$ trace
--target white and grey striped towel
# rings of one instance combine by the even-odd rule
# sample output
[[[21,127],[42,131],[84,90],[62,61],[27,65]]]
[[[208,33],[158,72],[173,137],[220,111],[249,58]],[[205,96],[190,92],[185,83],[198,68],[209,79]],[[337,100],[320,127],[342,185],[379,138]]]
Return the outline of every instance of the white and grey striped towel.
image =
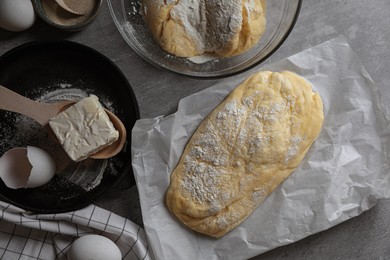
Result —
[[[72,242],[79,237],[88,234],[97,234],[102,235],[114,241],[121,251],[123,259],[130,260],[152,259],[145,234],[144,230],[139,226],[131,221],[104,209],[94,205],[90,205],[82,209],[75,211],[57,214],[31,214],[21,209],[7,203],[0,201],[0,259],[5,259],[9,260],[16,259],[66,259],[66,254]]]

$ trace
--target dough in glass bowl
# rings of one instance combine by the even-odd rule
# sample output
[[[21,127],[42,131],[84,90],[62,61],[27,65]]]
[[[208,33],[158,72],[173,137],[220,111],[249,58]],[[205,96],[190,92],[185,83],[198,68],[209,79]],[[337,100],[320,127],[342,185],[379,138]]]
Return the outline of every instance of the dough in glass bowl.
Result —
[[[192,57],[201,55],[206,53],[220,57],[228,57],[237,55],[244,52],[257,44],[264,32],[266,27],[265,11],[266,9],[266,0],[193,0],[142,0],[143,18],[154,38],[164,51],[179,57]]]

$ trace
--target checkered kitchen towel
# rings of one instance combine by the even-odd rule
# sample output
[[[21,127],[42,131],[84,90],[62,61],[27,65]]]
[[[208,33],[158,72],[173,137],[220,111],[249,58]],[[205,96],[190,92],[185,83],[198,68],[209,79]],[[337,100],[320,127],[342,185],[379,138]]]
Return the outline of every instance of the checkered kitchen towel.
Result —
[[[93,205],[87,207],[77,211],[58,214],[30,214],[21,209],[4,202],[0,202],[0,259],[5,259],[9,260],[16,259],[66,259],[67,252],[72,242],[79,237],[88,234],[97,234],[102,235],[114,241],[121,251],[123,259],[130,260],[151,259],[144,230],[136,224],[128,220],[113,213]]]

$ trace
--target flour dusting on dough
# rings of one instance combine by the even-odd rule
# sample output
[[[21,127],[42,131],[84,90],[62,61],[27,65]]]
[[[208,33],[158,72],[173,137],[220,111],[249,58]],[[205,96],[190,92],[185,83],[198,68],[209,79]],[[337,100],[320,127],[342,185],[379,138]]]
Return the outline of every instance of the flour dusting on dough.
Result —
[[[142,0],[143,9],[143,18],[155,39],[162,49],[173,55],[181,57],[194,57],[193,62],[198,63],[208,62],[203,57],[215,56],[214,57],[227,57],[239,54],[254,46],[259,41],[265,30],[265,4],[265,0],[225,0],[221,1],[209,0],[201,0],[197,1],[189,0],[177,0],[173,1],[157,0]]]
[[[302,78],[290,72],[275,73],[271,72],[260,72],[253,75],[236,88],[201,124],[188,143],[178,164],[172,174],[171,182],[166,198],[169,209],[185,224],[196,231],[216,237],[224,235],[244,220],[282,181],[288,177],[301,161],[310,146],[318,136],[323,122],[323,113],[322,102],[318,94],[313,92],[310,84]]]

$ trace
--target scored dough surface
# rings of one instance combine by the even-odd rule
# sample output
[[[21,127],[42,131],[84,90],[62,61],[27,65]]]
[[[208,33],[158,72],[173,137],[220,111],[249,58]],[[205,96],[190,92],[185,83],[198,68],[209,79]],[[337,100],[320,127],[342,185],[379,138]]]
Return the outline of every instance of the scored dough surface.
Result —
[[[278,72],[263,71],[254,74],[234,89],[220,105],[209,114],[190,139],[176,167],[171,175],[171,182],[166,194],[166,202],[170,211],[188,227],[198,232],[218,238],[224,235],[238,225],[256,209],[270,193],[294,171],[320,133],[324,118],[322,101],[318,93],[313,92],[311,84],[301,77],[289,71]]]
[[[266,5],[266,0],[233,0],[221,1],[201,0],[197,1],[189,0],[142,0],[143,9],[143,18],[154,38],[164,51],[179,57],[192,57],[206,53],[213,54],[220,57],[227,57],[236,55],[244,52],[255,45],[264,33],[266,25],[265,13]]]

